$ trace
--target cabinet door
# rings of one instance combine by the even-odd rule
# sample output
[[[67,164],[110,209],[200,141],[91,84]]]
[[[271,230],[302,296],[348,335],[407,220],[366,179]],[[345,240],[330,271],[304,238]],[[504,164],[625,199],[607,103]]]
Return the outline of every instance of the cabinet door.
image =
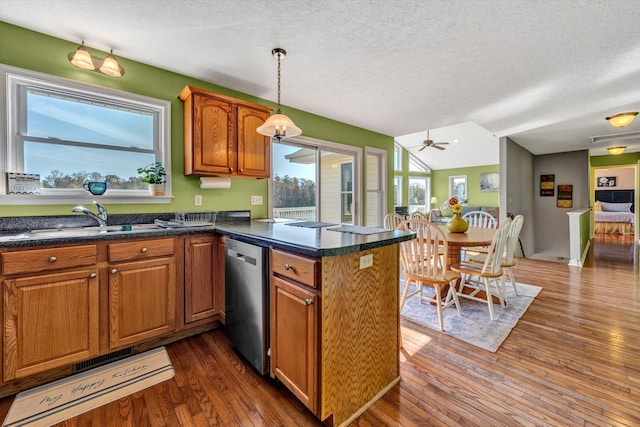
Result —
[[[190,146],[193,165],[193,170],[189,171],[185,166],[185,174],[228,174],[233,173],[236,162],[234,137],[233,114],[231,104],[222,100],[193,93],[193,115],[192,119],[193,135]],[[189,147],[189,141],[185,140],[185,147]],[[188,159],[187,152],[184,159]]]
[[[216,287],[218,284],[216,280],[216,244],[217,240],[215,236],[206,236],[202,237],[193,237],[185,239],[185,323],[188,323],[212,317],[218,313],[218,308]]]
[[[313,412],[317,412],[318,381],[317,377],[318,331],[318,296],[303,288],[272,275],[271,300],[272,329],[271,334],[271,366],[272,374],[279,379],[301,401]]]
[[[25,377],[53,368],[77,362],[94,357],[98,354],[98,318],[99,284],[96,272],[93,268],[71,272],[5,280],[3,285],[4,303],[4,379],[9,380]]]
[[[109,333],[111,349],[129,346],[174,331],[176,322],[176,266],[174,258],[161,258],[157,259],[109,265]]]
[[[216,284],[215,288],[216,294],[216,309],[220,314],[223,325],[225,321],[225,242],[226,236],[217,236],[216,269]]]
[[[270,178],[270,138],[260,134],[256,130],[269,116],[268,112],[244,106],[237,106],[237,142],[238,148],[237,153],[238,171],[238,175],[266,178]]]

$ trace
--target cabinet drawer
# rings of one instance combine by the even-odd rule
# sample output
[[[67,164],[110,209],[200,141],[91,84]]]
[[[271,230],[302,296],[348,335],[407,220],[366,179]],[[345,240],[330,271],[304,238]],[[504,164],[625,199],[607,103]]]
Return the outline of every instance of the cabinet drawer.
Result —
[[[1,253],[1,261],[3,275],[7,275],[36,272],[48,271],[81,266],[93,265],[96,263],[97,251],[96,245],[82,245],[84,246],[62,247],[54,247],[42,249]]]
[[[113,243],[108,245],[108,258],[109,262],[143,259],[161,256],[173,256],[175,251],[175,245],[173,237],[165,239],[159,239],[133,242]]]
[[[289,253],[276,250],[272,250],[271,259],[272,272],[281,276],[287,277],[304,284],[312,287],[317,288],[317,282],[319,264],[317,260],[303,257]]]

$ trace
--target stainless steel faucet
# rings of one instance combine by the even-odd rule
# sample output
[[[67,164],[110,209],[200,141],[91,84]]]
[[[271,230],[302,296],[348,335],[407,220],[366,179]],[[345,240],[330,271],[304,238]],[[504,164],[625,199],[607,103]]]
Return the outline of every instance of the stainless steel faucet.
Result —
[[[72,210],[72,212],[81,213],[85,214],[96,220],[99,224],[100,228],[100,232],[106,232],[105,228],[107,224],[107,217],[108,219],[106,208],[101,204],[95,201],[92,202],[96,205],[98,210],[98,214],[96,214],[81,205],[76,206]]]

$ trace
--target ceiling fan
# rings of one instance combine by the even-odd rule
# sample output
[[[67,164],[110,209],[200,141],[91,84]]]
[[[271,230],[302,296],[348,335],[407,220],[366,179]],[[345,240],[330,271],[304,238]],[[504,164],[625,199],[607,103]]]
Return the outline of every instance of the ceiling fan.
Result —
[[[429,131],[428,129],[427,138],[427,139],[422,142],[418,151],[423,151],[426,147],[430,147],[435,148],[441,150],[445,150],[445,146],[444,148],[443,145],[447,145],[450,143],[448,142],[435,142],[429,138]]]

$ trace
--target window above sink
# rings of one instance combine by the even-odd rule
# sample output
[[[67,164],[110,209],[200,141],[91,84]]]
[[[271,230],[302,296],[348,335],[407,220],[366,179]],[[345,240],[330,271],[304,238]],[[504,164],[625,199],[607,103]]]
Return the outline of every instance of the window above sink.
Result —
[[[107,181],[108,191],[99,200],[109,203],[168,203],[170,199],[170,102],[7,66],[0,65],[0,75],[8,103],[3,120],[7,125],[7,137],[0,139],[0,151],[7,154],[0,163],[0,176],[5,177],[7,172],[40,174],[41,193],[32,195],[8,195],[6,179],[0,179],[0,198],[3,204],[55,204],[75,202],[95,198],[81,187],[85,181]],[[167,170],[167,183],[164,197],[150,196],[147,185],[141,183],[137,168],[156,161],[162,162]]]

